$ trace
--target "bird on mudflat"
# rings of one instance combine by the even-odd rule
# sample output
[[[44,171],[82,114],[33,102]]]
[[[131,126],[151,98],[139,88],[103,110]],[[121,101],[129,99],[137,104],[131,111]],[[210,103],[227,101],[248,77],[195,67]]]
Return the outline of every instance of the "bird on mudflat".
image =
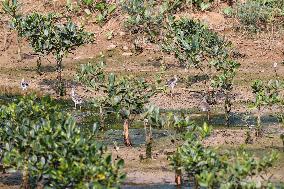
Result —
[[[175,74],[174,77],[167,81],[167,84],[171,91],[170,90],[171,94],[171,98],[173,96],[173,92],[174,88],[177,84],[178,78]]]
[[[207,99],[206,96],[204,96],[201,102],[199,108],[200,106],[201,111],[207,114],[207,119],[209,122],[210,118],[210,104],[209,104]]]
[[[82,96],[81,98],[78,94],[77,95],[74,88],[73,87],[71,91],[71,95],[72,101],[73,101],[75,105],[75,110],[78,104],[79,106],[80,104],[80,108],[81,110],[81,105],[83,102]]]
[[[20,86],[22,89],[23,90],[27,90],[28,86],[29,88],[29,83],[28,82],[24,80],[24,77],[21,81]]]
[[[273,65],[274,70],[276,78],[277,76],[278,78],[278,74],[277,72],[278,66],[277,68],[278,64],[275,62]]]

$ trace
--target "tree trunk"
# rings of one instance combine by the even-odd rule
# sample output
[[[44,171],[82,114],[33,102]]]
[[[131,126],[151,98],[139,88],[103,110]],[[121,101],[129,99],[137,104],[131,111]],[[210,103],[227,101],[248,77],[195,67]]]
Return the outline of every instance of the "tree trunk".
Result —
[[[37,63],[37,71],[39,75],[42,75],[41,70],[41,64],[42,66],[41,61],[41,56],[38,56]]]
[[[125,119],[124,122],[124,126],[123,124],[124,129],[123,133],[124,137],[124,144],[127,146],[132,146],[132,145],[129,135],[129,119]]]
[[[256,137],[260,137],[262,135],[261,120],[261,109],[262,108],[258,107],[257,122],[257,127],[255,135]]]
[[[26,161],[24,167],[23,171],[22,182],[21,189],[28,189],[30,188],[29,183],[29,178],[28,165]]]
[[[225,113],[225,123],[226,127],[229,127],[230,123],[230,119],[229,115],[231,111],[231,103],[228,95],[229,95],[227,91],[225,94],[225,101],[224,105]]]
[[[175,182],[177,186],[181,186],[182,182],[182,175],[181,170],[175,170]]]
[[[61,84],[62,80],[62,59],[58,59],[60,60],[57,60],[57,70],[58,76],[57,74],[57,79]]]
[[[18,61],[22,61],[22,55],[21,42],[18,32],[17,34],[17,42],[18,50],[17,48]]]
[[[99,109],[100,113],[99,112],[100,119],[100,129],[103,130],[105,129],[104,120],[104,115],[102,106],[100,104],[100,109],[99,107],[100,111]]]
[[[198,181],[197,180],[195,176],[194,179],[194,189],[198,189],[199,187]]]
[[[144,122],[145,133],[146,149],[146,158],[151,159],[152,157],[152,133],[151,126],[149,126],[149,133],[147,128],[147,124],[148,123]]]
[[[58,57],[60,58],[57,58],[57,75],[58,73],[57,78],[57,88],[58,92],[57,92],[60,96],[64,96],[65,92],[65,87],[62,80],[62,57]]]

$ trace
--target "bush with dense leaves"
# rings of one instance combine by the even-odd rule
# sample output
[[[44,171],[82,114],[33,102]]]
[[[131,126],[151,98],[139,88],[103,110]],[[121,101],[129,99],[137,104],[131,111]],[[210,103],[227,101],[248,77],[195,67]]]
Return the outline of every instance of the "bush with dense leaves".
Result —
[[[257,185],[253,181],[249,181],[248,177],[260,174],[272,166],[278,156],[275,152],[262,158],[257,158],[242,149],[234,152],[229,152],[217,153],[215,150],[208,147],[204,147],[201,141],[203,139],[207,136],[210,131],[204,127],[203,128],[195,127],[185,135],[185,141],[183,145],[177,149],[174,155],[170,158],[171,164],[180,175],[187,175],[195,180],[197,185],[207,188],[224,188],[228,189],[239,188],[257,188]]]
[[[106,113],[111,114],[115,114],[122,118],[124,122],[124,139],[127,146],[131,146],[131,142],[128,133],[129,125],[131,120],[135,119],[135,116],[143,113],[144,108],[145,104],[149,102],[150,97],[152,97],[157,91],[155,86],[148,83],[145,79],[132,76],[127,76],[119,77],[115,74],[111,73],[107,75],[103,69],[102,64],[98,64],[94,66],[90,64],[82,65],[77,75],[77,80],[96,91],[101,92],[102,96],[93,100],[95,106],[100,108],[101,126],[103,121]]]
[[[198,21],[183,18],[179,20],[175,20],[171,19],[168,27],[168,32],[164,39],[164,43],[162,47],[165,51],[169,53],[174,54],[182,66],[190,67],[190,66],[202,69],[202,62],[210,62],[210,60],[223,60],[229,56],[229,49],[230,43],[221,37],[216,33],[210,30],[204,25]]]
[[[243,3],[238,3],[235,12],[236,17],[239,19],[242,24],[244,28],[253,31],[262,30],[266,30],[268,25],[274,24],[277,23],[277,27],[281,25],[281,22],[283,26],[283,21],[281,21],[284,15],[284,5],[283,1],[273,0],[265,1],[267,0],[250,0]]]
[[[33,13],[26,16],[20,16],[16,19],[13,20],[13,25],[16,30],[18,30],[18,34],[22,37],[26,38],[31,46],[35,53],[39,54],[39,56],[46,56],[52,53],[56,61],[58,76],[57,75],[58,85],[58,92],[61,96],[65,93],[64,88],[62,81],[62,66],[63,58],[69,53],[76,48],[80,46],[93,41],[93,34],[86,31],[69,20],[65,23],[59,23],[60,19],[54,14],[43,15],[38,13]]]
[[[23,187],[35,187],[39,185],[44,185],[45,187],[58,188],[108,188],[117,187],[119,183],[125,176],[120,173],[120,169],[123,165],[123,161],[113,162],[111,156],[106,153],[106,148],[95,140],[96,126],[92,131],[83,129],[76,125],[74,118],[67,114],[59,111],[54,102],[48,96],[41,99],[31,96],[26,96],[19,100],[6,106],[2,106],[0,110],[0,139],[4,165],[12,167],[23,172]]]

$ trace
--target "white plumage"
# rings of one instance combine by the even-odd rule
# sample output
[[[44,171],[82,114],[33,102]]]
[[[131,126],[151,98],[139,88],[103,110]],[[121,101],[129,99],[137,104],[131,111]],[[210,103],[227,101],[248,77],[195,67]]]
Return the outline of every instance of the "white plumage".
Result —
[[[201,111],[206,112],[210,111],[210,106],[208,102],[207,101],[206,97],[204,97],[200,104],[200,107]]]
[[[200,104],[200,107],[201,111],[207,114],[207,118],[209,122],[210,117],[210,113],[209,115],[210,111],[210,106],[208,102],[207,103],[207,99],[208,98],[204,97]]]
[[[277,63],[276,61],[273,65],[274,69],[276,69],[278,64]]]
[[[168,80],[167,84],[171,91],[171,95],[172,97],[173,90],[176,85],[177,85],[178,78],[175,74],[174,77],[175,78],[173,78],[169,80]]]
[[[72,101],[73,101],[75,105],[75,110],[77,106],[77,105],[81,105],[81,103],[82,105],[83,101],[82,97],[81,97],[75,93],[75,89],[73,88],[72,87],[71,95]],[[81,106],[80,106],[80,110],[81,108]]]
[[[22,89],[23,90],[27,90],[28,86],[29,88],[29,83],[28,82],[24,80],[24,77],[21,81],[20,86]]]

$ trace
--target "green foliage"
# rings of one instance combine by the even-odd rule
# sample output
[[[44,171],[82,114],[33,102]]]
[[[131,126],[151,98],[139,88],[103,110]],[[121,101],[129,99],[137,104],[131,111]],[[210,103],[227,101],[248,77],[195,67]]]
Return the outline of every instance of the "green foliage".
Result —
[[[44,97],[43,99],[39,99],[34,96],[28,96],[21,99],[18,103],[16,102],[1,107],[0,131],[1,135],[0,139],[1,143],[1,147],[4,154],[3,163],[23,171],[23,182],[28,179],[32,188],[35,188],[37,184],[41,183],[48,188],[109,188],[116,187],[124,176],[119,171],[124,162],[121,160],[116,163],[112,162],[111,156],[106,154],[106,148],[95,141],[95,129],[91,132],[84,132],[76,123],[70,115],[60,112],[53,101],[48,97]]]
[[[213,59],[217,60],[222,59],[228,57],[228,48],[231,44],[220,37],[219,37],[217,33],[211,31],[204,25],[197,21],[192,20],[183,18],[179,20],[170,20],[167,34],[164,40],[162,47],[165,51],[169,53],[173,53],[179,61],[181,65],[187,67],[192,66],[201,69],[201,63],[206,60],[209,61]]]
[[[82,65],[81,69],[77,75],[77,79],[84,84],[92,88],[97,91],[100,91],[105,95],[98,100],[94,99],[103,109],[107,109],[111,112],[115,113],[124,119],[129,119],[131,115],[139,114],[143,112],[144,106],[149,100],[150,97],[156,93],[155,87],[146,82],[143,78],[139,78],[132,76],[126,76],[119,78],[115,74],[111,73],[107,75],[103,70],[101,65],[93,66],[89,64],[87,65]]]
[[[129,31],[133,34],[139,34],[146,35],[151,41],[155,41],[155,37],[159,35],[161,30],[162,23],[164,18],[162,13],[159,9],[156,2],[152,0],[147,1],[141,0],[124,0],[121,5],[122,5],[122,9],[128,14],[128,17],[125,23],[125,25]]]
[[[277,22],[277,17],[282,16],[284,15],[284,5],[282,1],[268,0],[269,1],[263,0],[250,0],[244,3],[240,3],[237,5],[236,14],[237,17],[244,26],[246,28],[250,30],[264,30],[266,29],[266,25]]]
[[[146,107],[142,116],[144,121],[146,121],[149,126],[157,128],[162,128],[166,125],[167,119],[167,117],[162,115],[159,108],[153,105],[150,105]]]
[[[81,82],[85,84],[85,85],[94,89],[97,90],[101,87],[101,85],[105,80],[104,64],[102,61],[101,63],[94,65],[92,63],[82,64],[79,70],[77,71],[76,80]]]
[[[47,185],[51,187],[58,188],[74,187],[77,188],[110,188],[118,185],[122,178],[125,176],[119,172],[123,165],[123,161],[119,160],[117,163],[113,163],[111,156],[106,154],[106,148],[95,141],[92,135],[88,136],[83,135],[81,131],[75,123],[73,119],[70,120],[66,119],[66,125],[58,126],[53,129],[54,125],[47,124],[43,127],[51,129],[46,133],[42,133],[46,136],[49,136],[49,141],[59,141],[59,143],[51,143],[48,149],[52,158],[49,162],[55,166],[53,167],[49,167],[46,172],[49,179]],[[41,151],[46,155],[46,150],[44,146],[45,151]]]
[[[185,135],[185,142],[182,146],[178,148],[175,154],[170,158],[172,166],[177,170],[194,178],[201,187],[210,188],[242,188],[248,184],[252,184],[247,182],[247,177],[258,174],[270,167],[271,167],[273,162],[278,158],[277,154],[273,153],[269,156],[265,156],[264,158],[260,159],[254,157],[250,154],[242,150],[234,152],[227,152],[220,154],[213,149],[207,148],[202,145],[201,140],[207,136],[210,131],[205,135],[199,134],[204,132],[204,130],[208,130],[208,126],[203,129],[195,130],[199,127],[194,127],[190,132]]]
[[[263,107],[268,106],[277,105],[275,104],[281,105],[283,101],[281,96],[280,93],[280,89],[283,89],[283,83],[277,80],[271,80],[266,83],[260,80],[255,80],[252,85],[251,87],[254,95],[254,100],[250,105],[251,108],[257,108],[258,112],[257,123],[257,131],[256,135],[259,136],[262,134],[261,131],[261,111]],[[282,115],[278,116],[281,120]]]
[[[101,24],[107,21],[109,15],[111,15],[116,9],[116,5],[114,4],[110,4],[104,1],[103,1],[96,3],[95,8],[95,9],[99,11],[99,13],[96,17],[97,22]]]
[[[185,131],[190,128],[196,126],[193,124],[195,124],[190,118],[190,117],[183,114],[179,115],[174,115],[173,118],[173,126],[177,132],[181,133]]]
[[[213,61],[211,64],[218,70],[216,71],[221,71],[221,74],[216,76],[212,82],[212,86],[215,88],[219,88],[224,91],[231,91],[233,87],[233,79],[235,78],[237,69],[240,67],[240,64],[232,60],[226,60],[222,62],[217,62]]]
[[[4,0],[2,3],[2,5],[4,12],[13,18],[13,19],[17,19],[19,16],[18,12],[20,5],[17,0]]]
[[[213,0],[190,0],[193,4],[194,5],[195,5],[203,11],[209,9],[211,7],[211,3],[215,1]]]
[[[25,37],[29,42],[34,51],[35,52],[43,56],[45,56],[52,53],[55,59],[56,59],[58,76],[58,83],[57,83],[59,94],[62,96],[64,93],[64,85],[61,78],[62,66],[63,57],[65,56],[77,47],[93,41],[93,34],[84,31],[84,29],[79,27],[69,20],[67,23],[61,24],[58,22],[57,18],[54,14],[42,15],[38,13],[33,13],[24,17],[19,17],[14,24],[15,28],[18,30],[18,34],[22,37]]]
[[[91,42],[93,34],[84,31],[84,29],[76,26],[73,22],[69,21],[65,24],[55,23],[57,17],[54,14],[42,15],[38,13],[34,13],[27,16],[22,19],[21,28],[20,34],[28,39],[32,48],[33,48],[36,53],[40,53],[44,55],[51,53],[55,56],[56,60],[59,61],[72,50],[76,47],[80,46],[87,43]]]
[[[93,0],[81,0],[81,3],[86,6],[91,7],[92,7],[95,1]]]
[[[233,8],[231,7],[227,7],[223,9],[224,16],[225,15],[229,17],[233,16]]]
[[[145,36],[149,41],[154,42],[159,42],[163,35],[164,30],[166,28],[168,17],[173,15],[179,11],[183,8],[192,5],[196,6],[202,10],[205,10],[209,8],[212,1],[214,0],[165,0],[161,1],[147,0],[123,0],[121,4],[124,12],[128,14],[128,17],[125,23],[127,29],[133,34],[141,34]]]
[[[110,15],[115,12],[116,8],[117,8],[115,4],[112,4],[104,0],[97,2],[93,0],[80,0],[79,3],[82,7],[86,7],[85,12],[93,12],[98,11],[98,13],[96,17],[96,19],[99,24],[103,24],[108,21]]]
[[[237,70],[240,66],[240,64],[232,60],[226,59],[225,60],[217,61],[212,61],[211,64],[212,65],[216,68],[217,72],[217,73],[211,81],[211,86],[216,89],[223,93],[225,96],[224,104],[225,114],[226,126],[229,126],[229,114],[231,111],[232,104],[231,99],[231,93],[233,89],[233,81],[236,75]]]
[[[279,94],[279,90],[281,87],[281,83],[277,80],[270,80],[269,82],[265,83],[263,81],[259,80],[255,80],[251,86],[253,94],[255,95],[255,98],[253,104],[250,106],[254,108],[259,108],[262,106],[267,105],[271,105],[275,104],[280,103],[281,100]]]
[[[166,52],[173,54],[182,66],[187,67],[192,67],[200,69],[202,71],[207,71],[208,77],[211,82],[211,86],[225,94],[224,106],[226,119],[226,125],[229,125],[229,114],[231,110],[231,102],[229,97],[233,87],[233,80],[236,76],[236,72],[240,65],[236,62],[230,59],[230,49],[231,43],[220,37],[217,33],[210,30],[204,25],[197,21],[185,18],[181,18],[180,20],[175,20],[173,18],[169,19],[168,31],[164,38],[164,41],[161,48]],[[214,76],[211,68],[215,68],[214,72]]]
[[[15,127],[20,127],[22,123],[23,120],[27,119],[35,124],[39,122],[42,119],[51,119],[51,115],[60,110],[58,106],[50,97],[46,96],[40,99],[38,98],[33,94],[32,95],[26,96],[23,97],[18,100],[17,101],[6,106],[1,107],[1,115],[0,119],[2,125],[6,122],[8,122],[13,125],[18,125]]]

